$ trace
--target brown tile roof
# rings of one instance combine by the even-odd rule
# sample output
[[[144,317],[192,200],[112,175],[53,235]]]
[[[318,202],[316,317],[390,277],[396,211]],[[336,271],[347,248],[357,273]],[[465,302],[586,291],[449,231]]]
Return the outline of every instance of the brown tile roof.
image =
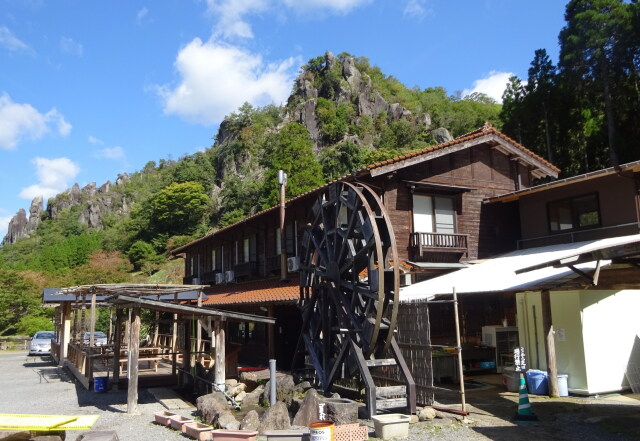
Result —
[[[247,282],[235,284],[221,285],[205,289],[204,292],[209,298],[201,303],[205,306],[222,305],[253,304],[294,303],[299,297],[299,285],[296,277],[288,282],[282,282],[278,279],[271,279]]]
[[[496,129],[491,123],[486,123],[483,127],[463,135],[452,140],[436,146],[432,146],[418,151],[369,165],[364,170],[370,170],[387,165],[399,162],[411,158],[419,156],[454,145],[458,144],[490,134],[493,134],[507,141],[519,149],[525,154],[535,160],[540,162],[559,173],[560,170],[552,164]]]

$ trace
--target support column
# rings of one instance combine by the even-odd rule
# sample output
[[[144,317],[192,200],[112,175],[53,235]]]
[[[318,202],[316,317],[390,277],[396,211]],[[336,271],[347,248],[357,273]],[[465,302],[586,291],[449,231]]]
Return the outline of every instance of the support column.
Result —
[[[71,336],[71,314],[72,306],[70,302],[63,302],[61,308],[61,321],[59,342],[60,346],[60,355],[59,364],[61,367],[64,363],[68,355],[68,346],[70,342]]]
[[[204,356],[202,342],[202,318],[199,316],[197,320],[196,343],[196,360],[203,364]],[[198,297],[197,304],[198,308],[202,308],[202,291],[200,288],[198,291]]]
[[[276,324],[267,324],[267,335],[268,353],[269,359],[276,359],[275,352],[275,330]],[[274,307],[270,304],[267,308],[267,313],[269,317],[275,317],[274,312]]]
[[[187,374],[191,372],[191,353],[192,355],[191,346],[192,342],[191,341],[192,334],[191,329],[192,325],[191,320],[187,319],[188,320],[183,320],[184,326],[184,340],[183,354],[182,373],[182,377],[186,378]],[[183,380],[182,385],[187,383]]]
[[[128,383],[127,408],[127,413],[132,414],[138,414],[138,370],[139,350],[140,328],[140,306],[135,306],[132,310],[130,334],[130,342],[128,354],[128,370],[129,374]]]
[[[172,375],[176,376],[177,368],[177,351],[178,345],[177,347],[178,333],[178,315],[173,313],[172,339],[171,343],[172,361]]]
[[[550,297],[550,294],[548,290],[543,290],[541,293],[542,309],[542,315],[543,329],[545,337],[545,342],[546,358],[548,374],[549,396],[554,398],[559,397],[558,379],[554,335],[552,320]]]
[[[215,375],[214,379],[216,386],[222,390],[224,390],[224,386],[226,378],[225,363],[226,363],[225,356],[225,330],[221,318],[216,317],[214,325],[215,345],[215,362],[214,366],[215,370]]]
[[[95,337],[96,311],[96,294],[92,293],[91,297],[90,312],[90,336],[89,343],[90,347],[93,347],[95,342]]]
[[[114,338],[114,344],[113,367],[113,384],[114,390],[119,390],[120,366],[121,341],[122,339],[122,320],[124,311],[120,308],[116,308],[116,318]]]

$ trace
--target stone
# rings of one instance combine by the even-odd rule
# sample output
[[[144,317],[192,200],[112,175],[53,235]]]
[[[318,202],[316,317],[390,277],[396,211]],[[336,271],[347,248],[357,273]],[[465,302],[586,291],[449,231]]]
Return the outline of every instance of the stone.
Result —
[[[437,144],[442,144],[450,141],[454,139],[446,128],[441,127],[436,129],[435,129],[431,132],[432,136]]]
[[[318,410],[318,405],[323,401],[315,389],[309,389],[306,394],[300,406],[300,409],[296,413],[293,419],[293,425],[303,426],[307,427],[310,422],[319,419]]]
[[[79,435],[76,439],[76,441],[118,441],[119,439],[115,431],[92,431]]]
[[[260,418],[258,412],[254,410],[252,410],[247,413],[243,419],[240,424],[240,430],[246,430],[257,431],[259,427],[260,423]]]
[[[196,403],[198,411],[201,416],[203,421],[205,424],[214,425],[217,421],[219,417],[223,412],[228,411],[228,407],[226,398],[222,392],[215,392],[210,394],[204,395],[197,398]]]
[[[241,391],[234,397],[237,402],[242,402],[247,395],[248,394],[244,391]]]
[[[230,410],[227,409],[223,412],[219,414],[216,422],[216,426],[222,429],[231,430],[239,430],[240,424]]]
[[[419,417],[416,415],[412,414],[411,416],[410,414],[410,419],[409,423],[412,424],[418,423],[419,421]]]
[[[289,418],[287,406],[282,402],[276,402],[275,405],[271,406],[262,416],[260,423],[259,432],[261,434],[268,430],[287,430],[291,428],[291,424]]]
[[[236,384],[231,386],[227,384],[227,394],[232,397],[236,397],[239,393],[244,392],[247,386],[243,383],[238,383]]]
[[[225,384],[227,389],[234,387],[238,385],[238,380],[234,379],[226,379]]]
[[[311,384],[309,381],[304,381],[297,384],[295,389],[296,393],[304,393],[313,388]]]
[[[260,403],[261,397],[264,390],[264,386],[260,385],[254,390],[246,395],[243,400],[243,406],[258,406]]]
[[[10,221],[8,225],[7,232],[4,238],[2,243],[3,245],[15,243],[20,238],[26,237],[26,232],[27,218],[25,210],[21,208],[17,213]]]
[[[276,401],[285,403],[287,407],[291,404],[295,391],[295,384],[292,375],[278,375],[276,379]],[[270,404],[270,381],[268,381],[265,386],[260,400],[260,404],[265,406]]]
[[[258,385],[258,378],[256,373],[254,372],[242,372],[239,377],[240,382],[244,383],[246,387],[245,391],[249,392],[253,391]]]
[[[333,421],[336,425],[343,424],[348,424],[357,422],[358,414],[358,405],[355,401],[343,398],[329,398],[324,400],[325,406],[324,405],[325,419]]]
[[[436,418],[436,410],[431,407],[423,407],[418,413],[418,417],[420,421],[423,421],[432,420]]]
[[[29,441],[64,441],[64,436],[58,435],[53,435],[49,434],[47,435],[43,435],[35,436],[30,438]],[[104,441],[109,441],[112,439],[110,438],[105,438]],[[116,441],[117,439],[117,435],[115,439]],[[102,441],[104,440],[99,440]]]

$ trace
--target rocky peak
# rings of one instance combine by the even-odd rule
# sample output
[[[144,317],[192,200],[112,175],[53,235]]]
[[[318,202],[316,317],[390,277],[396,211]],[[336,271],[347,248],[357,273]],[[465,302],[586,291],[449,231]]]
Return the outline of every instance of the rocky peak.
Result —
[[[7,232],[2,241],[2,245],[14,243],[21,238],[28,237],[30,233],[36,230],[41,220],[43,212],[43,199],[41,195],[32,200],[29,210],[29,215],[28,220],[25,210],[21,208],[9,223]]]

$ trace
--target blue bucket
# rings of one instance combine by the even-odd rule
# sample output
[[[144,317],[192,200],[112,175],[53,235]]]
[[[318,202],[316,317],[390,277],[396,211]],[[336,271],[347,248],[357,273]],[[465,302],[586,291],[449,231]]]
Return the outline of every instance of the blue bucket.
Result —
[[[530,370],[526,372],[526,376],[528,389],[530,394],[539,395],[548,395],[548,373],[544,371],[536,370]]]
[[[108,382],[108,378],[106,377],[94,377],[94,391],[97,392],[106,392],[107,390]]]

